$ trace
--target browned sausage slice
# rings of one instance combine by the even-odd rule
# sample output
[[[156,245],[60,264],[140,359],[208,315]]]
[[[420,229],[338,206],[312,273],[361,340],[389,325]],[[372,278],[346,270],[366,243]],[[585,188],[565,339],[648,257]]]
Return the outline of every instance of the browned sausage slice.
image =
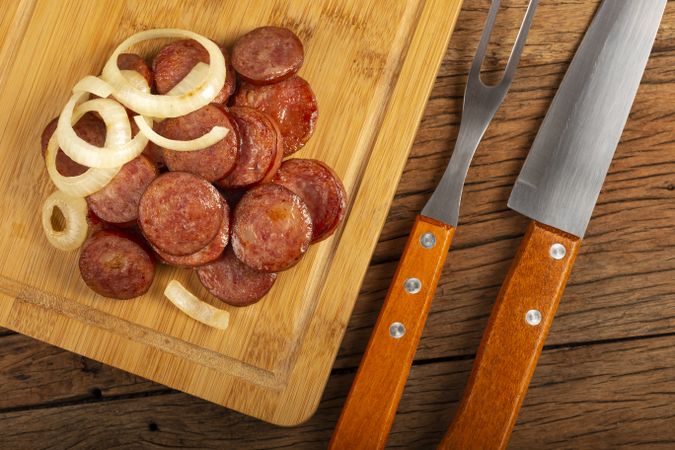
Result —
[[[224,251],[229,241],[229,221],[229,207],[223,198],[223,218],[219,232],[213,240],[202,249],[192,254],[184,256],[176,256],[165,253],[155,247],[153,248],[161,260],[166,263],[175,266],[185,268],[192,268],[205,265],[217,259]]]
[[[88,204],[92,211],[101,219],[110,223],[123,223],[136,220],[138,216],[138,208],[141,196],[148,186],[158,175],[158,171],[154,163],[142,155],[124,165],[111,181],[102,189],[87,197]]]
[[[234,119],[217,104],[209,104],[187,115],[164,120],[157,126],[157,132],[168,138],[176,140],[189,140],[197,138],[207,133],[215,126],[227,127],[230,131],[225,138],[215,144],[204,149],[192,151],[175,151],[167,149],[162,149],[163,160],[169,170],[190,172],[200,176],[212,182],[222,178],[233,169],[238,155],[240,140],[238,130]]]
[[[198,62],[209,63],[210,59],[207,50],[195,40],[180,40],[168,44],[159,51],[153,60],[153,67],[156,89],[159,94],[165,94],[178,84],[193,68]],[[219,103],[225,103],[235,90],[236,74],[230,62],[229,54],[225,48],[221,47],[226,63],[226,80],[222,89],[212,102]]]
[[[124,70],[134,70],[144,77],[150,88],[153,86],[153,75],[152,71],[144,59],[138,55],[133,53],[123,53],[118,55],[117,64],[119,69]]]
[[[79,259],[79,268],[84,282],[94,291],[102,296],[119,299],[128,299],[142,295],[147,292],[151,285],[154,277],[155,267],[154,261],[145,249],[129,236],[121,232],[99,231],[94,234],[83,244]]]
[[[312,243],[325,239],[333,232],[344,216],[346,205],[346,193],[342,182],[332,169],[321,161],[308,159],[291,159],[283,162],[273,181],[273,182],[284,186],[300,196],[307,205],[309,209],[313,225],[313,232]]]
[[[101,147],[105,144],[106,132],[106,127],[104,122],[94,113],[88,112],[81,117],[73,127],[74,130],[79,137],[90,144]],[[79,164],[66,155],[63,151],[59,149],[56,158],[56,167],[59,173],[64,176],[75,176],[80,175],[87,171],[88,167]],[[48,144],[57,127],[58,121],[58,116],[48,123],[43,132],[41,138],[42,155],[45,156]]]
[[[144,235],[153,246],[166,253],[179,256],[193,254],[208,245],[220,230],[223,217],[223,203],[221,195],[209,182],[193,174],[182,172],[168,172],[155,179],[148,187],[141,197],[139,205],[139,224]]]
[[[283,155],[282,139],[275,120],[265,113],[257,109],[246,107],[233,107],[230,111],[237,123],[241,139],[241,144],[234,168],[228,175],[218,181],[218,185],[226,189],[234,189],[243,188],[259,182],[269,181],[274,175],[280,166]]]
[[[297,75],[280,82],[271,85],[259,86],[243,83],[234,98],[234,105],[239,106],[247,106],[259,109],[277,120],[284,142],[284,156],[288,156],[297,151],[308,141],[312,134],[318,117],[318,109],[315,96],[308,83]]]
[[[297,263],[309,247],[312,235],[312,223],[308,208],[299,196],[282,186],[275,184],[263,184],[248,191],[238,204],[234,212],[231,241],[234,252],[239,259],[247,265],[257,270],[268,272],[278,272],[289,268]]]
[[[269,84],[283,80],[295,74],[303,64],[304,54],[302,42],[292,31],[286,28],[267,26],[252,30],[241,37],[236,42],[232,51],[232,64],[239,75],[245,80],[254,84]]]
[[[199,268],[197,272],[201,282],[211,294],[228,304],[235,306],[246,306],[257,302],[270,290],[278,274],[258,271],[249,267],[237,259],[231,249],[227,249],[221,258],[214,262]]]

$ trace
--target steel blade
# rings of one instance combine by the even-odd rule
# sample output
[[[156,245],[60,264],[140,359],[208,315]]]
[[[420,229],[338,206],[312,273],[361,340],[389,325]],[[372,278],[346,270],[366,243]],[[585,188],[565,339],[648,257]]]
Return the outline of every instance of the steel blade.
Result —
[[[604,0],[597,12],[576,53],[541,126],[510,196],[508,206],[526,216],[579,237],[583,237],[636,94],[666,5],[666,0]]]

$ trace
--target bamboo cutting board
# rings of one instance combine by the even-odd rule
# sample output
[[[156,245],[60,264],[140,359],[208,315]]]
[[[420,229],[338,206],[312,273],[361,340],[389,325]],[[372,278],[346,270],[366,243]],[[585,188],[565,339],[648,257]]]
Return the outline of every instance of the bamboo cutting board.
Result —
[[[8,5],[0,22],[0,198],[4,220],[0,224],[0,325],[250,415],[281,425],[295,425],[307,419],[316,410],[391,200],[461,4],[461,0],[421,0],[231,1],[130,0],[118,1],[60,0],[15,0]],[[292,28],[304,43],[306,55],[300,74],[310,82],[319,100],[319,118],[315,135],[297,157],[317,158],[330,164],[343,179],[350,198],[347,219],[332,238],[312,247],[299,266],[281,274],[272,291],[258,304],[244,308],[230,308],[230,329],[223,331],[208,328],[184,316],[162,296],[168,279],[177,278],[198,296],[220,307],[226,307],[206,293],[193,272],[160,266],[150,292],[132,301],[116,301],[97,296],[82,283],[77,268],[77,252],[65,253],[51,248],[42,234],[39,215],[42,202],[54,189],[45,171],[39,149],[39,138],[44,125],[61,110],[75,81],[88,74],[99,74],[108,55],[126,36],[143,29],[163,27],[188,28],[227,45],[252,28],[269,24]],[[150,57],[159,43],[137,49]]]

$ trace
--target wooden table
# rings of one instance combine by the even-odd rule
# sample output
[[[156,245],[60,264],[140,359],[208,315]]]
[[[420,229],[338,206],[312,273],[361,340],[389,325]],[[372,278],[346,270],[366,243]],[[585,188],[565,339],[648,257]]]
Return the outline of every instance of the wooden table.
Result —
[[[511,448],[675,448],[675,2],[670,0],[647,70],[553,327],[511,440]],[[326,446],[414,218],[442,174],[457,135],[465,80],[489,4],[488,0],[466,1],[369,269],[322,402],[314,418],[297,428],[287,429],[269,425],[6,330],[0,330],[0,448],[110,448],[114,447],[269,448],[315,449]],[[478,149],[466,185],[459,228],[390,438],[390,447],[434,448],[453,415],[493,302],[524,231],[527,219],[505,208],[509,192],[549,104],[598,2],[573,0],[542,0],[514,84]],[[484,68],[485,81],[494,81],[510,50],[526,1],[504,1]]]

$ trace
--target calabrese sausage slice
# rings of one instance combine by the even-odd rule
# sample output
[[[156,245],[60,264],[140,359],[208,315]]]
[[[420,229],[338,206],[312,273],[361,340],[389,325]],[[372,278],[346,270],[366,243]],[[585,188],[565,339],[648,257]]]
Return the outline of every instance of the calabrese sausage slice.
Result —
[[[220,106],[212,103],[184,116],[166,119],[159,124],[157,128],[158,133],[168,138],[178,140],[189,140],[197,138],[207,133],[215,126],[222,126],[227,128],[231,131],[220,141],[204,149],[192,151],[175,151],[167,149],[161,149],[164,162],[170,171],[186,171],[200,176],[211,182],[215,181],[224,177],[233,169],[238,156],[240,140],[237,126],[233,118]]]
[[[192,254],[184,256],[176,256],[165,253],[155,247],[153,249],[157,254],[161,261],[174,266],[184,268],[192,268],[202,266],[216,260],[224,251],[229,241],[230,228],[229,207],[223,198],[223,217],[220,230],[212,241],[200,250]]]
[[[241,139],[241,144],[234,168],[228,175],[217,181],[218,185],[226,189],[237,189],[247,187],[256,183],[269,181],[274,175],[280,166],[283,155],[282,140],[276,121],[264,112],[250,107],[233,107],[229,110],[237,124]]]
[[[318,116],[318,108],[315,96],[308,83],[297,75],[277,83],[263,86],[257,86],[244,82],[234,97],[234,106],[249,106],[265,112],[277,120],[283,138],[284,150],[284,156],[288,156],[302,148],[312,135]]]
[[[223,201],[221,195],[209,182],[198,176],[185,172],[168,172],[153,180],[141,197],[139,205],[139,225],[143,234],[149,242],[163,252],[178,256],[190,255],[202,249],[212,241],[220,229],[223,217]]]
[[[346,205],[346,193],[342,182],[332,169],[321,161],[309,159],[290,159],[283,162],[273,181],[287,188],[300,196],[307,205],[312,219],[313,227],[312,244],[324,239],[332,234],[344,216]]]
[[[89,111],[81,117],[73,127],[74,130],[79,137],[90,144],[101,147],[105,144],[106,132],[106,128],[105,124],[99,116]],[[88,167],[81,165],[69,158],[60,148],[57,153],[55,164],[58,172],[64,176],[75,176],[80,175],[87,171]],[[41,138],[41,146],[43,158],[46,154],[47,147],[50,140],[57,127],[58,121],[58,116],[48,123],[43,132]]]
[[[232,51],[232,64],[239,75],[245,80],[254,84],[269,84],[283,80],[295,74],[303,64],[304,58],[304,52],[302,42],[292,31],[286,28],[267,26],[254,29],[241,37],[236,42]]]
[[[87,197],[87,201],[91,210],[101,219],[107,222],[119,224],[134,221],[138,218],[138,209],[141,196],[149,185],[158,175],[158,170],[154,163],[142,155],[124,165],[111,181],[102,189]]]
[[[154,79],[152,71],[144,59],[138,55],[133,53],[123,53],[118,55],[117,63],[119,70],[134,70],[144,77],[150,88],[152,88]]]
[[[260,271],[277,272],[288,269],[297,263],[308,249],[312,235],[312,222],[307,206],[298,195],[284,187],[276,184],[263,184],[248,191],[237,205],[234,212],[231,239],[233,250],[238,259],[250,267]]]
[[[82,278],[89,288],[102,296],[119,299],[129,299],[142,295],[147,292],[153,281],[155,270],[155,265],[153,260],[146,250],[127,234],[115,231],[97,231],[83,244],[79,259],[79,266]]]
[[[196,41],[191,39],[172,42],[161,49],[154,58],[152,64],[154,73],[156,90],[160,94],[165,94],[178,84],[193,68],[198,62],[209,63],[210,59],[206,49]],[[225,103],[234,91],[236,82],[236,74],[230,62],[230,58],[226,49],[221,47],[226,63],[226,79],[223,88],[214,99],[215,103]]]
[[[207,265],[200,267],[197,272],[201,282],[210,293],[224,302],[233,306],[246,306],[257,302],[270,290],[278,274],[258,271],[242,263],[235,255],[231,249],[227,249],[219,259]]]

